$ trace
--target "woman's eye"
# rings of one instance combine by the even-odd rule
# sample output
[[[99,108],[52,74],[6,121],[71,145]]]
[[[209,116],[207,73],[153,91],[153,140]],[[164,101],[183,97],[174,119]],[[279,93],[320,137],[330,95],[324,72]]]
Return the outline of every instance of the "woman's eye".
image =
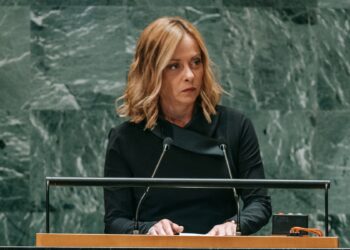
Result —
[[[179,66],[178,63],[176,63],[168,65],[168,67],[171,71],[172,70],[178,69]]]
[[[201,58],[195,58],[193,61],[194,65],[200,65],[202,62]]]

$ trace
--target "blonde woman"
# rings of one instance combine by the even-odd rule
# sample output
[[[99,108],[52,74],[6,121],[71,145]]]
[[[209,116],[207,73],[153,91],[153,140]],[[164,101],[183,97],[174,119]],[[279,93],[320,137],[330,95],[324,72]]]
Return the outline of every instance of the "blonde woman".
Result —
[[[264,178],[264,171],[256,135],[250,120],[236,110],[218,105],[223,90],[216,80],[205,44],[198,30],[189,22],[179,17],[163,17],[152,22],[142,33],[138,41],[134,58],[129,70],[128,81],[124,95],[119,99],[123,102],[117,111],[121,117],[129,117],[128,121],[110,131],[105,164],[105,177],[143,177],[174,178],[230,178],[230,171],[233,178]],[[222,189],[165,189],[151,188],[139,209],[139,219],[138,228],[141,233],[155,235],[172,235],[185,232],[213,235],[235,235],[237,227],[237,208],[234,201],[232,190]],[[135,227],[135,219],[136,209],[145,190],[141,188],[125,188],[121,189],[105,188],[105,233],[132,233]],[[267,223],[271,215],[270,199],[265,190],[259,189],[239,190],[243,205],[240,220],[240,230],[242,234],[254,233]],[[166,152],[156,172],[155,167],[162,152],[164,138],[172,138],[171,148]],[[223,152],[220,148],[221,143],[227,147],[230,170],[225,162]]]

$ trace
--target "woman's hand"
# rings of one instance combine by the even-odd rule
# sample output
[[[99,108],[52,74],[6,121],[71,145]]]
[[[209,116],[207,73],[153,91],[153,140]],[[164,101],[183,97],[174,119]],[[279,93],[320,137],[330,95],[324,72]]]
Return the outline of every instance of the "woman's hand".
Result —
[[[237,225],[234,221],[230,221],[219,225],[214,226],[207,234],[209,236],[232,236],[236,235],[236,229]]]
[[[150,235],[174,235],[183,232],[184,228],[183,226],[180,226],[167,219],[162,219],[162,220],[153,225],[149,230],[147,234]]]

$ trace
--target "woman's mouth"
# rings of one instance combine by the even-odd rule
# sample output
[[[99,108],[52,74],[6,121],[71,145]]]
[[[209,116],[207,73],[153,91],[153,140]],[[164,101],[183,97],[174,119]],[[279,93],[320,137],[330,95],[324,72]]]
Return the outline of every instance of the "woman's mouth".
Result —
[[[181,91],[187,93],[188,92],[192,92],[196,90],[196,88],[194,87],[189,87],[191,88],[187,88]]]

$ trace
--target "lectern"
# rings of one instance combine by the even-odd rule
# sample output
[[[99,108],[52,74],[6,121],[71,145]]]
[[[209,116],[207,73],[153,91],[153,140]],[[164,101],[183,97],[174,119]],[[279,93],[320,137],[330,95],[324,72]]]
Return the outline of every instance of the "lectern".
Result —
[[[92,234],[61,234],[49,233],[49,194],[50,186],[88,186],[119,187],[141,187],[184,188],[252,188],[256,187],[263,188],[286,188],[325,189],[325,230],[326,236],[328,236],[328,190],[330,185],[330,181],[316,180],[311,181],[293,180],[255,180],[237,179],[233,180],[219,179],[182,179],[160,178],[89,178],[55,177],[46,177],[46,229],[47,233],[38,233],[36,236],[36,246],[41,247],[105,247],[128,248],[197,248],[205,249],[236,248],[299,248],[339,248],[339,241],[337,237],[326,237],[258,236],[229,236],[225,237],[209,236],[166,236],[132,235]]]

